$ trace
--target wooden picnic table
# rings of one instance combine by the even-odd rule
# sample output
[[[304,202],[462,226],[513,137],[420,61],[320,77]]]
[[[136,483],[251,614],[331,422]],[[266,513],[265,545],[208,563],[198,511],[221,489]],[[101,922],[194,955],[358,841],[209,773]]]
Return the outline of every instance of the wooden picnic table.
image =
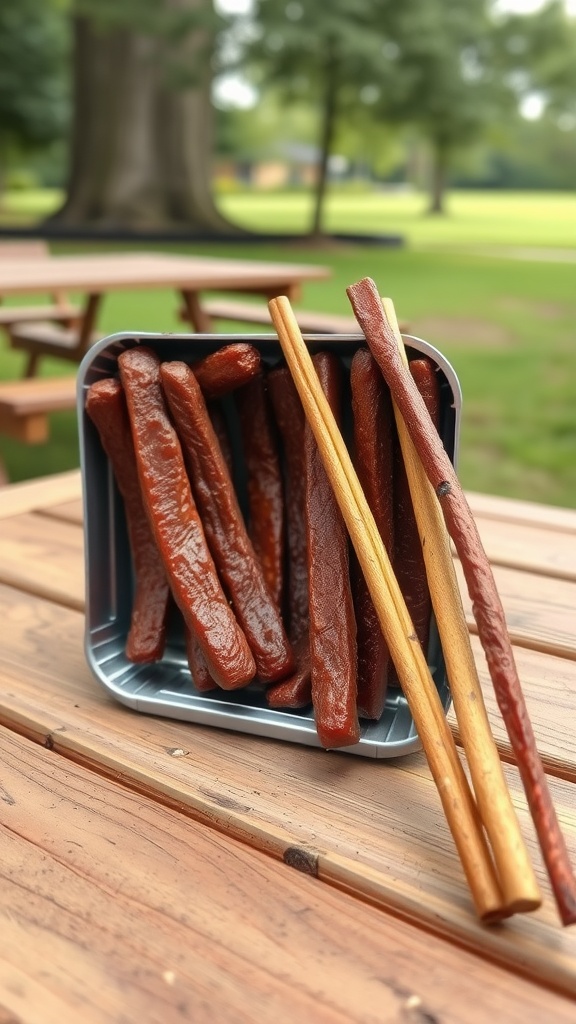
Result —
[[[172,288],[181,295],[184,314],[192,329],[198,332],[210,333],[212,320],[202,307],[201,295],[205,292],[227,292],[261,296],[267,299],[286,294],[291,300],[297,302],[303,282],[327,278],[331,274],[327,267],[311,265],[213,257],[180,255],[158,252],[123,252],[116,253],[51,256],[35,260],[17,259],[3,262],[0,271],[0,294],[5,297],[39,293],[79,292],[85,295],[85,305],[80,327],[73,344],[62,329],[53,328],[46,334],[46,343],[64,350],[72,348],[75,359],[80,360],[93,339],[101,300],[106,293],[119,290]],[[39,327],[34,325],[30,332],[29,348],[34,353]],[[27,373],[31,376],[35,370],[34,362]]]
[[[21,1024],[81,1022],[288,1022],[456,1024],[480,1022],[573,1022],[576,1018],[576,929],[561,929],[542,866],[526,804],[476,639],[473,644],[501,757],[546,900],[541,910],[495,927],[479,925],[424,757],[420,752],[392,762],[361,758],[140,714],[117,704],[92,676],[83,654],[84,606],[81,484],[78,472],[6,487],[0,494],[0,730],[2,750],[0,785],[0,1019]],[[469,495],[501,593],[534,728],[572,857],[576,860],[576,512],[492,497]]]
[[[298,297],[300,288],[305,281],[327,278],[331,272],[324,266],[213,257],[180,255],[158,252],[124,252],[96,254],[54,255],[33,261],[24,259],[11,260],[0,268],[0,293],[5,296],[50,292],[61,290],[83,293],[97,302],[108,291],[171,288],[183,294],[192,326],[200,332],[207,329],[203,322],[199,295],[205,291],[218,291],[261,295],[268,299],[284,293],[294,302]]]

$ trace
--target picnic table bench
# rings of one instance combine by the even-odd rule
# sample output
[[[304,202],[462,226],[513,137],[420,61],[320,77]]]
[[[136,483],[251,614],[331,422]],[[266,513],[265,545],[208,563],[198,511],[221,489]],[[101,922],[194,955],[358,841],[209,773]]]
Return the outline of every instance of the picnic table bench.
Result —
[[[84,656],[83,517],[80,476],[77,471],[6,487],[0,493],[0,614],[4,625],[0,655],[0,694],[2,886],[0,900],[0,1016],[26,1024],[74,1020],[87,1024],[236,1021],[409,1024],[540,1024],[545,1021],[573,1024],[576,1010],[576,932],[561,930],[538,852],[523,793],[476,637],[473,643],[495,738],[546,901],[540,911],[491,928],[478,924],[425,759],[418,753],[388,763],[139,714],[117,703],[91,675]],[[498,582],[537,740],[572,857],[576,857],[576,635],[576,512],[470,493],[469,498]],[[472,628],[471,606],[464,593],[465,611]]]

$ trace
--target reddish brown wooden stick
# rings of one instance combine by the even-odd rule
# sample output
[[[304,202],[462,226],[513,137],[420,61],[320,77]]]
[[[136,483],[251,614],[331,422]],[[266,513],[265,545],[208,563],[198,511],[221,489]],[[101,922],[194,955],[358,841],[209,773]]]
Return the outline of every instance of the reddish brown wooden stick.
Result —
[[[373,281],[367,278],[346,290],[358,322],[390,388],[392,396],[402,415],[426,473],[439,498],[448,531],[460,557],[478,629],[497,699],[516,759],[563,925],[576,924],[576,882],[555,811],[523,696],[503,611],[488,559],[485,553],[471,512],[455,472],[412,377],[403,365],[393,331],[384,313],[379,293]]]

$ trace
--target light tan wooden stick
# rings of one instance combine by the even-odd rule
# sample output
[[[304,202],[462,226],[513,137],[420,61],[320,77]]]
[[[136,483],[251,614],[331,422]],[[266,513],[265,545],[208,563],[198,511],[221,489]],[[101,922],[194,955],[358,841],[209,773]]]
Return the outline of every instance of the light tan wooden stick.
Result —
[[[476,805],[463,769],[434,684],[411,622],[410,617],[370,510],[353,467],[345,445],[323,393],[288,299],[281,296],[268,304],[283,351],[353,543],[420,738],[431,769],[479,916],[486,921],[498,920],[507,913],[481,825]]]
[[[447,532],[439,502],[425,473],[400,413],[393,402],[394,413],[425,562],[427,577],[456,715],[482,820],[490,841],[508,913],[533,911],[541,905],[541,896],[503,773],[498,751],[491,732],[470,642]],[[382,298],[383,307],[396,339],[403,360],[408,367],[408,361],[391,299]]]

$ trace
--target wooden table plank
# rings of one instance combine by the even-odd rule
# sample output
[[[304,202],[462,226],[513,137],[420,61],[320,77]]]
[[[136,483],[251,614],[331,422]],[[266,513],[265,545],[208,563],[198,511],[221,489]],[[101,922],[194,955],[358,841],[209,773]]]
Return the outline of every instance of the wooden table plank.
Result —
[[[167,287],[177,289],[255,292],[277,292],[281,286],[296,285],[303,281],[325,279],[330,276],[330,268],[310,264],[234,259],[149,252],[89,254],[47,257],[32,264],[26,260],[12,260],[2,268],[2,295],[15,295],[55,291],[59,289],[97,293],[115,290]]]
[[[81,479],[79,470],[73,470],[66,472],[47,476],[17,483],[0,489],[0,519],[11,517],[40,508],[45,509],[57,504],[69,501],[75,501],[81,499]]]
[[[576,783],[576,747],[574,731],[574,710],[576,706],[576,662],[515,646],[513,651],[528,709],[546,771]],[[498,707],[480,643],[477,637],[472,637],[472,645],[492,731],[501,755],[507,760],[513,760],[509,740]],[[454,712],[452,708],[449,713],[449,720],[458,736]]]
[[[83,504],[81,498],[53,505],[45,509],[39,509],[37,514],[53,518],[58,519],[81,526],[83,525]]]
[[[537,525],[510,522],[476,516],[476,522],[485,550],[492,565],[507,566],[537,575],[576,581],[576,533],[562,532]]]
[[[576,533],[576,510],[537,503],[468,491],[467,498],[474,515],[478,517],[495,519],[502,522],[529,524],[533,526],[541,526],[559,532]]]
[[[81,614],[6,588],[0,588],[0,615],[9,628],[0,653],[0,720],[6,725],[54,748],[58,752],[129,784],[280,858],[295,849],[321,878],[352,891],[509,966],[546,980],[559,990],[576,995],[576,934],[559,927],[515,769],[507,769],[510,787],[546,898],[544,908],[532,917],[517,917],[501,928],[489,929],[478,925],[435,789],[422,755],[413,755],[396,763],[372,761],[141,715],[114,703],[90,675],[82,650],[83,623]],[[550,783],[572,856],[576,855],[576,787],[553,778]]]
[[[253,1021],[256,1007],[259,1019],[285,1022],[312,1020],[321,1022],[434,1021],[438,1024],[485,1021],[493,1015],[512,1024],[573,1020],[574,1003],[495,966],[417,928],[324,885],[140,795],[134,794],[8,732],[0,730],[3,767],[2,882],[0,901],[0,1001],[23,1024],[81,1019],[84,1024],[138,1021]]]
[[[575,627],[576,583],[542,576],[533,576],[526,572],[495,566],[494,577],[504,609],[509,633],[514,645],[527,647],[561,657],[576,659],[576,631]],[[456,561],[456,570],[467,621],[472,632],[477,630],[460,563]]]
[[[4,520],[0,534],[0,579],[7,584],[40,595],[65,606],[82,610],[84,606],[83,532],[78,525],[29,513]]]

